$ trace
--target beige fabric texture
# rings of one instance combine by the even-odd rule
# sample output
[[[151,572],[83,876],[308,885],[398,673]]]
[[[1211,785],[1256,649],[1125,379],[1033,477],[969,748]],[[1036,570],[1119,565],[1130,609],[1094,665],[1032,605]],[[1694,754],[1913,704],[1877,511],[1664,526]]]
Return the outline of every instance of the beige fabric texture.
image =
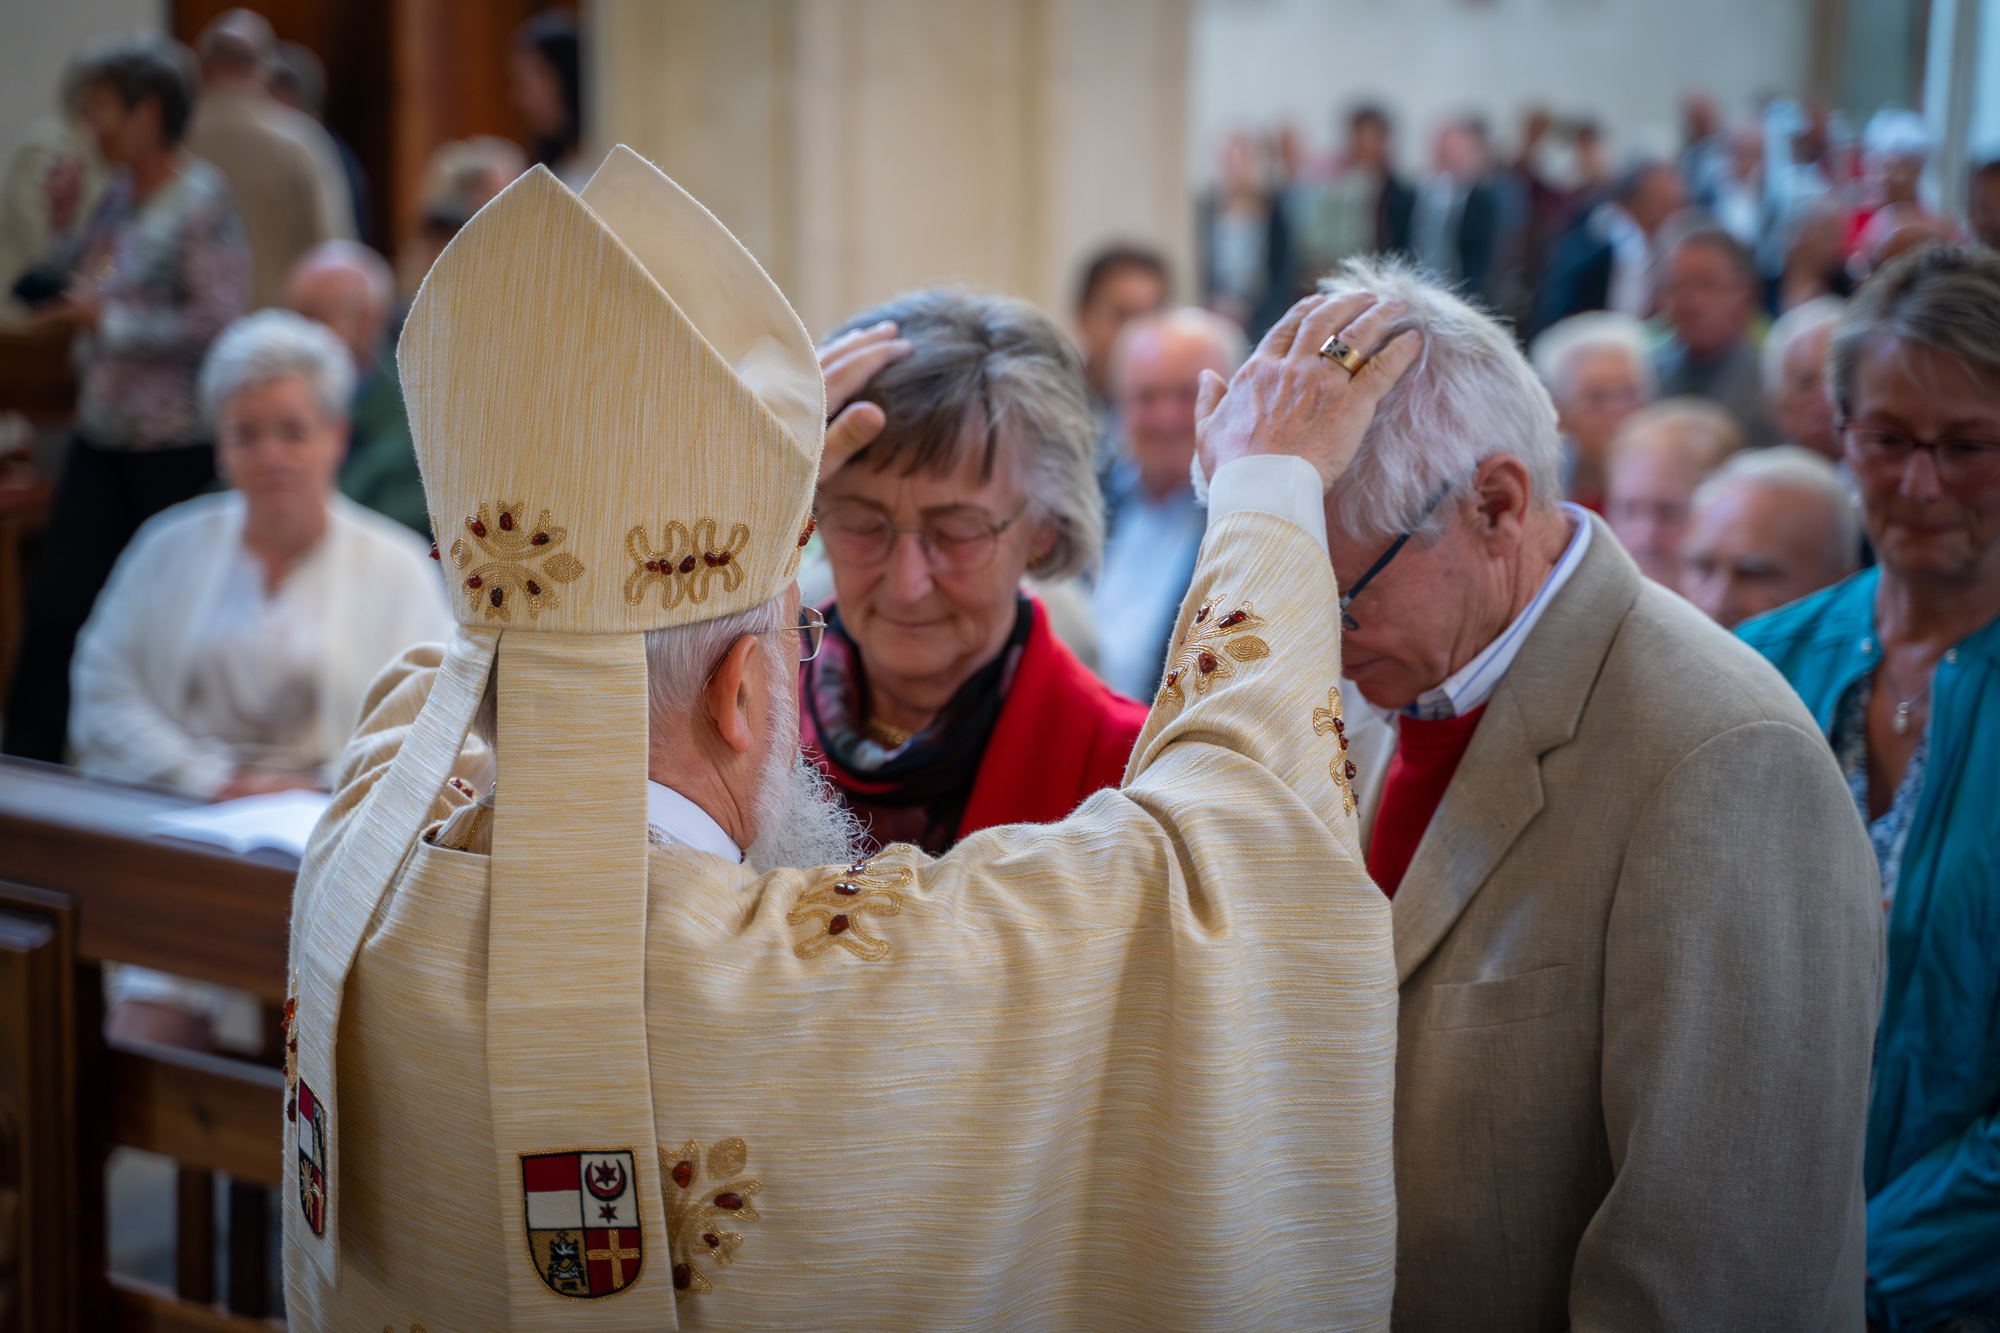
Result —
[[[1402,997],[1396,1115],[1400,1238],[1395,1327],[1410,1330],[1861,1330],[1865,1219],[1861,1173],[1871,1050],[1883,975],[1882,921],[1873,853],[1834,760],[1797,695],[1759,655],[1642,576],[1603,527],[1503,677],[1402,883],[1393,908]]]
[[[449,846],[488,822],[433,803],[432,821],[360,944],[340,1019],[342,1272],[336,1288],[299,1259],[298,1208],[288,1200],[287,1305],[295,1329],[607,1327],[618,1305],[689,1264],[689,1292],[669,1305],[681,1327],[776,1329],[1385,1329],[1395,1247],[1391,1138],[1395,1003],[1388,905],[1364,875],[1334,734],[1313,724],[1338,677],[1337,594],[1324,554],[1298,527],[1267,515],[1243,512],[1212,529],[1180,620],[1183,636],[1249,602],[1263,656],[1244,646],[1208,684],[1157,700],[1121,791],[1100,793],[1066,822],[983,831],[935,861],[905,846],[886,850],[862,871],[752,872],[687,848],[651,848],[644,920],[644,1020],[654,1134],[628,1147],[660,1158],[669,1192],[674,1164],[690,1161],[696,1193],[734,1186],[756,1216],[694,1214],[669,1236],[648,1217],[639,1283],[624,1295],[524,1311],[508,1299],[527,1244],[492,1195],[489,1066],[491,860]],[[368,795],[411,728],[411,704],[444,678],[425,649],[386,673],[357,741],[331,823],[364,820]],[[606,1000],[611,1027],[620,1002],[591,975],[507,978],[523,998]],[[580,1090],[550,1078],[526,1090],[558,1137]],[[847,949],[811,904],[853,904]],[[502,801],[491,817],[496,848],[507,838],[507,728],[502,725]],[[550,1038],[587,1043],[596,1035],[556,1008]],[[588,915],[557,877],[548,897]],[[830,886],[853,880],[864,892],[840,899]],[[706,1230],[734,1260],[716,1263]]]

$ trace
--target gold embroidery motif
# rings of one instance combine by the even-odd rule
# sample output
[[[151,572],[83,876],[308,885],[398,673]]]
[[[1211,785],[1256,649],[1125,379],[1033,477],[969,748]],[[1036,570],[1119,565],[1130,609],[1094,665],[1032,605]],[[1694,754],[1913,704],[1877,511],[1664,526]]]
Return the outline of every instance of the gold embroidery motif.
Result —
[[[633,566],[624,585],[627,603],[638,605],[653,582],[661,583],[661,608],[671,610],[684,600],[699,605],[707,599],[711,580],[720,577],[725,593],[734,592],[745,578],[740,556],[751,532],[743,523],[733,523],[727,545],[717,544],[717,520],[706,518],[687,525],[675,520],[665,523],[661,547],[655,550],[643,524],[629,530],[626,544]]]
[[[788,924],[817,923],[814,932],[794,945],[798,958],[814,958],[836,943],[864,961],[879,961],[890,955],[890,942],[867,931],[863,916],[889,917],[901,913],[903,902],[901,890],[913,883],[913,872],[907,868],[871,872],[865,859],[845,869],[833,869],[814,872],[825,877],[822,883],[803,892],[787,917]]]
[[[451,547],[452,562],[462,571],[474,562],[475,550],[486,558],[463,579],[462,586],[475,605],[485,605],[485,619],[512,623],[515,606],[525,604],[531,619],[538,619],[543,610],[560,606],[560,598],[550,584],[573,582],[587,571],[575,555],[557,550],[567,537],[566,529],[551,524],[549,511],[543,509],[531,529],[522,521],[523,503],[503,501],[496,519],[487,504],[481,504],[476,515],[464,521],[473,545],[459,537]]]
[[[1270,656],[1270,645],[1251,631],[1262,628],[1266,622],[1255,614],[1249,601],[1211,620],[1213,601],[1201,605],[1188,632],[1177,643],[1172,661],[1155,702],[1157,708],[1170,698],[1177,703],[1185,702],[1184,686],[1191,684],[1197,694],[1205,693],[1211,681],[1235,674],[1231,661],[1246,663]]]
[[[1327,707],[1314,709],[1312,726],[1316,735],[1336,734],[1338,741],[1338,749],[1329,764],[1329,772],[1342,796],[1345,814],[1353,815],[1356,809],[1356,800],[1352,783],[1357,771],[1354,764],[1347,758],[1349,743],[1345,728],[1340,693],[1337,686],[1329,689]]]
[[[672,1282],[677,1300],[713,1290],[713,1285],[702,1265],[711,1262],[718,1267],[730,1267],[744,1239],[741,1233],[726,1227],[726,1219],[755,1223],[760,1217],[752,1198],[762,1190],[758,1179],[739,1176],[747,1161],[747,1143],[738,1136],[716,1142],[704,1156],[700,1142],[688,1141],[676,1156],[660,1148],[659,1163],[667,1199],[667,1220]]]

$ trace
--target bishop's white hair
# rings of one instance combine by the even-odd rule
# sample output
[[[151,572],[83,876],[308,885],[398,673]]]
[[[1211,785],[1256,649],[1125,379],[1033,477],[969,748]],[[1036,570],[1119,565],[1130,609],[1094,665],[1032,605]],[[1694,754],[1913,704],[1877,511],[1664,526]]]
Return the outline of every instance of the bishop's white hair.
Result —
[[[1505,328],[1406,261],[1379,257],[1351,260],[1321,283],[1321,290],[1336,295],[1363,291],[1404,302],[1408,311],[1391,333],[1415,328],[1425,341],[1417,363],[1383,400],[1352,465],[1330,492],[1329,519],[1349,537],[1387,542],[1415,526],[1427,505],[1449,485],[1461,485],[1485,459],[1504,453],[1518,457],[1530,473],[1533,507],[1551,507],[1560,497],[1560,453],[1556,412],[1548,392]],[[1443,531],[1457,507],[1442,504],[1425,525],[1425,541]]]
[[[695,709],[711,674],[729,649],[740,637],[771,632],[784,626],[785,594],[753,608],[696,623],[647,631],[644,635],[651,711],[656,729],[663,722],[678,720]]]

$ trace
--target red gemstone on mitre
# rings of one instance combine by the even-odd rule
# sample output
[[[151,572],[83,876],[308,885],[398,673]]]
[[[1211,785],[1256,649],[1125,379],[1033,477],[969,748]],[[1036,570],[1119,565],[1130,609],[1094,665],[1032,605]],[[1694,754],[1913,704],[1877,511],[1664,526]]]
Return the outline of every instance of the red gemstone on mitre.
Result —
[[[685,574],[692,572],[697,563],[697,556],[690,554],[681,560],[678,567],[680,573]]]
[[[551,539],[548,533],[539,531],[534,533],[531,539],[531,543],[536,546],[547,544]]]
[[[1204,674],[1213,673],[1217,668],[1218,662],[1211,652],[1204,650],[1199,655],[1197,659],[1197,665]]]
[[[693,1172],[693,1165],[691,1161],[683,1160],[676,1163],[670,1173],[672,1178],[677,1186],[685,1188],[690,1184]]]
[[[672,1282],[675,1289],[680,1290],[687,1290],[691,1283],[691,1277],[692,1271],[689,1265],[685,1263],[674,1264],[672,1270]]]
[[[837,935],[845,932],[849,927],[849,917],[844,914],[835,914],[830,920],[827,927],[829,935]]]
[[[511,531],[514,526],[514,521],[513,516],[510,512],[504,511],[499,515],[499,525],[503,531]]]
[[[288,1121],[296,1121],[297,1101],[295,1094],[288,1098],[286,1109]]]
[[[429,551],[429,557],[434,560],[441,560],[440,553],[437,545],[434,541],[430,546]]]
[[[525,583],[526,591],[532,596],[539,596],[542,591],[541,587],[534,581],[530,580]]]
[[[468,529],[477,537],[483,537],[487,534],[487,530],[483,522],[475,518],[467,519]]]
[[[1239,609],[1228,614],[1218,622],[1218,628],[1223,629],[1230,628],[1241,623],[1248,618],[1248,614],[1245,610]]]
[[[718,1248],[721,1243],[720,1237],[715,1233],[704,1233],[702,1237],[705,1244],[712,1248]]]
[[[833,885],[833,891],[837,894],[843,896],[854,896],[860,892],[859,886],[849,882],[839,882]]]
[[[504,598],[504,590],[497,586],[490,590],[489,596],[491,605],[497,608],[503,604]]]
[[[1199,624],[1205,621],[1211,609],[1209,605],[1204,605],[1199,609],[1195,618],[1195,623]]]
[[[743,1200],[741,1195],[731,1192],[726,1192],[717,1195],[714,1200],[714,1205],[721,1209],[734,1211],[743,1208]]]
[[[725,550],[717,554],[715,562],[718,566],[726,566],[731,562],[732,556],[732,551]]]
[[[712,568],[718,566],[724,561],[716,553],[710,552],[704,552],[702,556],[703,562]]]
[[[803,547],[807,544],[816,528],[816,518],[809,517],[807,522],[798,539],[798,546]]]
[[[1351,783],[1357,775],[1357,770],[1354,764],[1350,760],[1344,764],[1344,771],[1346,779]]]
[[[1170,687],[1176,685],[1182,674],[1182,670],[1177,668],[1169,672],[1165,680],[1165,686]]]
[[[1333,721],[1335,731],[1343,736],[1345,735],[1344,719],[1336,715]]]
[[[466,578],[466,587],[473,589],[477,589],[482,586],[483,581],[480,575],[475,574]]]

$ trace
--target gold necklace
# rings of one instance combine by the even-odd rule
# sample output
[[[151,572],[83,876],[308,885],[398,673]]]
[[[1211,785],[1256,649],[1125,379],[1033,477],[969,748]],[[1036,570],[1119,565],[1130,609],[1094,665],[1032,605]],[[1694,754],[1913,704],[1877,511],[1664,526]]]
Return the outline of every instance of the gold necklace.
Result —
[[[914,733],[896,728],[875,719],[870,719],[865,725],[864,730],[869,737],[887,750],[894,750],[900,748],[910,740]]]

